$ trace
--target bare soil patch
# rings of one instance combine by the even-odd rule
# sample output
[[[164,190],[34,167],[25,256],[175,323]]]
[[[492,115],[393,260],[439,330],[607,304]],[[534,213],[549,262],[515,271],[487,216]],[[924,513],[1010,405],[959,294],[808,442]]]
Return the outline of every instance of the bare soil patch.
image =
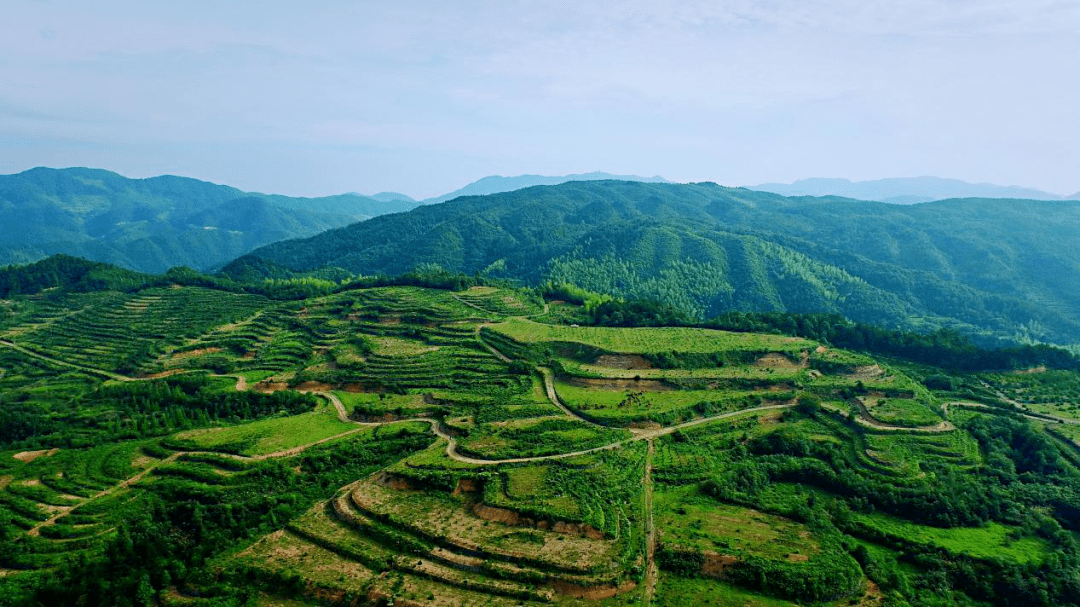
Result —
[[[631,581],[627,581],[618,586],[611,585],[593,586],[583,586],[571,583],[564,580],[556,580],[551,584],[551,588],[558,594],[575,598],[594,600],[599,600],[611,598],[617,595],[633,590],[637,586],[636,582]]]
[[[853,369],[851,373],[845,375],[846,378],[859,380],[862,379],[871,379],[882,376],[884,373],[880,366],[875,364],[875,365],[858,366]]]
[[[634,379],[564,377],[560,379],[573,386],[606,390],[630,390],[646,392],[653,392],[672,391],[674,388],[658,380]]]
[[[374,480],[383,486],[389,488],[399,491],[407,491],[417,489],[406,478],[392,474],[387,473],[383,473],[376,476]]]
[[[798,362],[792,360],[782,353],[773,352],[765,355],[757,359],[754,364],[754,366],[778,369],[797,369],[804,368],[808,365],[806,360],[802,360]]]
[[[701,574],[710,577],[719,577],[725,569],[733,565],[739,561],[738,557],[730,555],[723,555],[713,552],[707,551],[703,553],[704,559],[701,569]]]
[[[787,556],[787,560],[794,563],[801,562],[805,562],[809,560],[809,558],[807,555],[792,553]]]
[[[472,494],[478,493],[482,491],[482,485],[480,481],[476,479],[462,478],[458,482],[452,494],[455,496],[460,496],[467,493]]]
[[[262,381],[255,384],[252,388],[254,391],[267,394],[288,389],[288,384],[285,382],[274,382]]]
[[[593,363],[594,365],[607,368],[613,368],[633,370],[634,369],[649,369],[653,368],[651,363],[643,357],[638,355],[623,355],[605,354],[597,357]]]
[[[222,352],[224,349],[220,347],[207,347],[174,353],[172,356],[173,359],[184,359],[210,354]]]
[[[586,524],[558,521],[536,520],[509,509],[486,505],[481,502],[476,504],[471,511],[482,519],[503,524],[509,526],[533,528],[568,535],[574,535],[596,540],[604,540],[604,533]]]
[[[32,451],[26,451],[15,454],[13,457],[18,460],[24,463],[29,463],[41,457],[49,457],[57,453],[60,449],[54,448],[53,449]]]

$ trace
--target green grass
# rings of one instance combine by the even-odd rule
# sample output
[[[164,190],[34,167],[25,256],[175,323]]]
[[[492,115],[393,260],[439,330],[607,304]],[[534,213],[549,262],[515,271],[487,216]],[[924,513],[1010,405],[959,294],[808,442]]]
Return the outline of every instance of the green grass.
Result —
[[[175,436],[195,448],[201,450],[230,452],[251,456],[265,455],[295,448],[360,428],[356,424],[341,423],[331,408],[315,412],[280,418],[267,419],[231,427],[201,429],[180,433]]]
[[[778,560],[786,559],[793,554],[807,556],[814,554],[819,549],[807,527],[794,521],[742,507],[724,504],[699,494],[696,485],[654,493],[654,503],[657,528],[667,542],[681,547],[734,555],[747,554]]]
[[[797,607],[798,604],[749,592],[720,581],[702,578],[685,578],[666,573],[661,575],[654,599],[653,605],[668,607],[681,607],[689,605],[707,605],[719,607]]]
[[[346,410],[350,415],[357,409],[369,414],[397,412],[408,415],[417,414],[432,408],[430,405],[424,405],[422,394],[413,394],[399,395],[393,394],[359,393],[340,391],[335,391],[334,394],[339,397]]]
[[[883,423],[915,427],[920,426],[928,426],[940,423],[942,419],[921,402],[912,399],[870,396],[861,398],[872,417]]]
[[[562,381],[556,381],[556,391],[566,405],[604,424],[622,425],[637,421],[649,421],[668,423],[727,412],[762,404],[764,399],[774,395],[750,391],[716,390],[670,390],[650,391],[629,389],[602,389],[578,386]],[[790,392],[784,394],[790,397]]]
[[[683,328],[641,328],[629,329],[598,327],[577,327],[543,324],[524,319],[512,319],[491,327],[516,340],[526,342],[565,342],[586,344],[611,352],[631,354],[654,354],[665,352],[710,353],[721,351],[784,352],[796,352],[816,348],[818,343],[799,338],[759,334],[738,333],[705,329]]]
[[[942,548],[958,554],[964,554],[979,558],[999,558],[1019,563],[1039,562],[1046,554],[1047,547],[1045,542],[1039,538],[1025,537],[1014,539],[1010,536],[1016,529],[997,523],[990,523],[983,527],[962,527],[946,529],[915,524],[898,518],[878,513],[878,514],[853,514],[854,520],[880,531],[915,543],[926,544]]]
[[[497,423],[483,424],[458,441],[459,451],[486,459],[499,459],[551,455],[600,447],[630,438],[630,433],[624,430],[601,428],[563,417],[534,420],[527,419],[515,421],[507,424]]]

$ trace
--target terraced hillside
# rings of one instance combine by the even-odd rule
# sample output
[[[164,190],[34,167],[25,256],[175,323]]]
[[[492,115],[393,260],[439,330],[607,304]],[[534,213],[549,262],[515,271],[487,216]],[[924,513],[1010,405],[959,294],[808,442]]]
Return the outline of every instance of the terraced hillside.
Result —
[[[1077,604],[1080,515],[1080,448],[1068,430],[1075,415],[1073,372],[989,373],[928,381],[948,371],[882,360],[802,338],[685,328],[601,328],[559,323],[576,317],[566,304],[544,303],[531,292],[485,286],[457,292],[409,287],[354,289],[294,302],[193,287],[74,295],[53,290],[9,303],[0,345],[0,594],[11,602],[103,604],[120,595],[151,604],[653,605],[936,604]]]

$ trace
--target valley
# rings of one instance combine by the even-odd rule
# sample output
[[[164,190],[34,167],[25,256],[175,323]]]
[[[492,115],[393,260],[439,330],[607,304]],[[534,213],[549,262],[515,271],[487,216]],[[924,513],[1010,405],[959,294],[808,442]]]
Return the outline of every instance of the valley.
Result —
[[[52,289],[11,299],[0,329],[0,481],[0,596],[50,598],[141,592],[169,605],[278,604],[286,598],[304,604],[563,605],[684,604],[691,596],[719,604],[919,604],[929,583],[945,604],[1008,603],[1029,590],[1010,581],[1019,572],[1064,598],[1076,543],[1080,448],[1067,429],[1077,417],[1071,398],[1080,374],[1066,370],[959,372],[855,352],[803,337],[680,327],[623,328],[591,326],[585,308],[499,285],[447,289],[405,286],[344,287],[300,298],[157,283],[129,291]]]

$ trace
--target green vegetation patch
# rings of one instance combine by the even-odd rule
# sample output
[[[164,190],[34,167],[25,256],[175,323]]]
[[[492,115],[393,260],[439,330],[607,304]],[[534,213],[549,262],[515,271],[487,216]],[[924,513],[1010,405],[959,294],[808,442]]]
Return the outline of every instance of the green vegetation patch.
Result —
[[[936,414],[923,403],[917,400],[911,399],[880,396],[868,396],[859,398],[867,410],[874,419],[886,424],[914,427],[934,425],[941,422],[942,418]]]
[[[640,328],[628,329],[601,327],[578,327],[543,324],[523,319],[512,319],[491,327],[518,341],[527,342],[557,342],[586,344],[609,352],[632,354],[655,354],[671,352],[711,354],[719,351],[782,352],[794,353],[816,348],[818,343],[799,338],[773,335],[737,333],[706,329],[684,328]]]
[[[853,517],[855,521],[880,533],[896,537],[912,543],[935,546],[957,554],[962,554],[985,559],[1002,559],[1018,563],[1038,563],[1046,557],[1048,546],[1044,540],[1031,536],[1021,537],[1020,529],[997,523],[989,523],[981,527],[963,527],[943,528],[921,525],[880,513],[870,514],[855,513]]]
[[[743,507],[723,504],[700,494],[696,485],[657,492],[654,496],[656,523],[664,538],[664,542],[687,548],[730,555],[753,555],[771,559],[801,562],[820,550],[807,526],[791,520]]]
[[[268,419],[230,427],[193,430],[177,434],[175,438],[194,449],[232,453],[253,456],[265,455],[289,450],[352,431],[371,432],[356,425],[339,421],[331,409],[285,417]]]

